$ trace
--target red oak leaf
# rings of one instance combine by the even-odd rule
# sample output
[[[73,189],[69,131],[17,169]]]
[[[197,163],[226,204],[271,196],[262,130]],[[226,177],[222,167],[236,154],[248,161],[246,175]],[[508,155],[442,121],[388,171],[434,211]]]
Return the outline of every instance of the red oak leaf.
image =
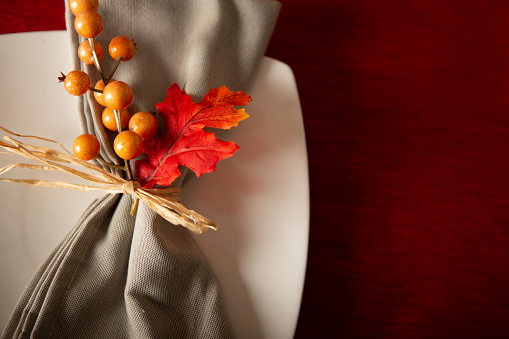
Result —
[[[183,165],[194,171],[197,176],[214,171],[218,161],[230,157],[239,148],[235,143],[220,140],[213,133],[203,130],[207,127],[229,129],[248,117],[244,109],[237,109],[233,106],[244,106],[251,100],[250,96],[242,92],[232,92],[224,86],[210,91],[200,103],[193,103],[190,96],[184,93],[177,84],[173,84],[168,90],[164,101],[155,105],[163,121],[163,129],[161,135],[144,142],[144,159],[136,161],[135,166],[137,177],[144,188],[151,188],[155,185],[168,186],[180,175],[179,165]]]

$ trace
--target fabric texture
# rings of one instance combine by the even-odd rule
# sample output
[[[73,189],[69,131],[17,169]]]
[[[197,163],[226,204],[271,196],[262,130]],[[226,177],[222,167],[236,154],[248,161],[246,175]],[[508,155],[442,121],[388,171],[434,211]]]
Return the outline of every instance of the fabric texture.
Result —
[[[2,338],[226,338],[234,336],[221,296],[221,291],[210,265],[186,228],[171,225],[141,202],[134,217],[129,214],[132,198],[126,195],[109,194],[95,200],[34,276],[14,311],[4,331]],[[152,0],[148,2],[123,0],[119,1],[100,1],[98,12],[104,19],[104,30],[96,39],[106,50],[101,64],[107,74],[114,64],[107,52],[109,41],[119,34],[135,40],[138,49],[133,59],[121,64],[113,78],[127,82],[133,89],[134,99],[129,109],[132,114],[139,111],[155,111],[155,104],[164,100],[167,88],[175,81],[197,101],[211,88],[225,85],[236,91],[248,91],[271,35],[280,7],[279,2],[264,0],[202,0],[188,1]],[[102,109],[90,93],[78,98],[79,121],[82,131],[96,135],[101,143],[101,154],[106,160],[119,163],[111,147],[115,134],[104,129],[100,120]],[[74,68],[86,70],[94,85],[100,78],[94,66],[82,64],[76,54],[81,39],[73,29],[74,16],[66,7],[66,19]]]

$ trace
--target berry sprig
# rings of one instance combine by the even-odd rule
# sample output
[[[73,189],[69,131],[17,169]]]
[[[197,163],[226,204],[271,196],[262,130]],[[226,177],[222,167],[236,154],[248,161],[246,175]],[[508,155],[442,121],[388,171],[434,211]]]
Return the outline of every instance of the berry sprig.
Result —
[[[128,61],[134,56],[136,47],[132,39],[122,36],[118,36],[112,39],[108,47],[109,54],[116,61],[110,73],[106,75],[100,63],[104,53],[103,46],[95,39],[103,30],[103,19],[97,11],[99,7],[98,0],[69,0],[69,7],[75,16],[74,27],[77,33],[85,39],[78,47],[78,57],[86,64],[94,64],[102,78],[92,88],[89,75],[81,70],[74,70],[65,75],[58,77],[69,94],[79,96],[93,90],[95,99],[100,105],[105,107],[102,114],[102,122],[106,129],[118,132],[113,144],[114,151],[120,158],[124,159],[124,166],[117,166],[106,162],[99,154],[100,149],[98,139],[90,134],[84,134],[77,137],[73,145],[73,151],[77,158],[84,160],[97,159],[106,165],[116,168],[122,168],[127,174],[128,178],[131,182],[134,178],[128,161],[140,156],[143,150],[143,141],[152,138],[157,132],[157,121],[151,113],[143,112],[136,113],[131,117],[128,109],[133,99],[133,92],[128,84],[112,78],[120,63]],[[137,201],[136,200],[131,213],[136,209]]]
[[[213,131],[217,129],[228,130],[249,116],[241,106],[246,106],[252,98],[244,92],[235,92],[224,86],[212,89],[197,103],[175,83],[168,87],[165,101],[155,104],[161,123],[160,129],[154,114],[147,112],[138,112],[131,117],[128,109],[133,99],[133,93],[129,85],[112,77],[121,62],[130,60],[134,56],[135,46],[132,40],[122,36],[112,39],[108,49],[110,56],[116,61],[112,71],[106,76],[100,64],[105,49],[95,39],[102,31],[103,24],[101,16],[97,12],[99,0],[69,0],[69,5],[74,14],[76,31],[85,39],[78,48],[78,55],[84,63],[95,65],[101,78],[92,88],[89,74],[80,70],[74,70],[59,78],[68,92],[77,96],[93,91],[95,100],[104,107],[102,114],[103,125],[106,129],[118,132],[112,146],[118,156],[124,160],[125,165],[121,166],[106,163],[99,155],[100,144],[96,137],[90,134],[83,134],[77,137],[73,144],[74,157],[65,150],[61,152],[45,147],[29,145],[14,139],[9,135],[37,139],[62,145],[56,141],[35,136],[16,134],[0,126],[7,135],[3,137],[7,142],[0,141],[0,148],[40,163],[36,164],[16,163],[0,168],[0,174],[16,168],[24,168],[51,171],[73,175],[89,182],[89,184],[75,184],[68,182],[31,179],[12,179],[0,177],[0,181],[14,182],[32,186],[70,188],[84,191],[103,190],[109,193],[123,193],[133,196],[132,215],[136,210],[139,199],[144,201],[146,206],[174,225],[182,225],[197,234],[218,227],[213,221],[180,204],[180,188],[171,187],[175,179],[181,175],[181,166],[191,170],[198,176],[215,171],[218,162],[233,155],[240,147],[233,142],[220,140]],[[108,166],[126,171],[128,179],[87,161],[96,159]],[[136,173],[136,181],[134,181],[128,161],[139,157],[143,153],[142,157],[134,162]]]

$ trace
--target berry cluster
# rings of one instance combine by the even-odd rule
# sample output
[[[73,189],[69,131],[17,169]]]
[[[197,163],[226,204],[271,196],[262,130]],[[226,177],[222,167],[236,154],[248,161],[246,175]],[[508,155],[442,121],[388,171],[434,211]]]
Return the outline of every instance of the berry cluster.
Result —
[[[79,58],[85,63],[95,65],[102,77],[92,89],[89,76],[81,70],[74,70],[58,79],[64,82],[64,86],[68,93],[77,96],[85,94],[90,90],[94,92],[94,97],[99,104],[105,107],[102,114],[102,121],[105,128],[118,133],[114,141],[114,150],[119,157],[125,160],[126,171],[130,174],[129,165],[127,161],[138,157],[143,152],[143,141],[151,138],[157,133],[157,121],[153,114],[146,112],[138,112],[131,117],[127,109],[133,99],[133,93],[129,85],[124,82],[115,80],[112,77],[120,62],[129,61],[135,55],[135,45],[131,39],[124,36],[118,36],[112,39],[109,45],[109,54],[116,62],[110,75],[106,77],[100,65],[104,52],[103,46],[94,39],[101,33],[103,26],[103,19],[97,12],[99,5],[97,0],[69,0],[69,6],[75,17],[74,26],[77,33],[85,39],[79,46],[78,51]],[[73,150],[77,158],[84,160],[89,160],[99,157],[99,143],[96,137],[90,134],[83,134],[76,138],[73,145]]]

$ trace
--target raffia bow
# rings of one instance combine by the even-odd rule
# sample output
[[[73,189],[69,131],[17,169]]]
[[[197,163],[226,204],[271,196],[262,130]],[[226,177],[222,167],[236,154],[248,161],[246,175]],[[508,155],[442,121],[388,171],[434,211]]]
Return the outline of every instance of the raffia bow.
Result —
[[[91,183],[90,185],[77,184],[61,181],[52,181],[32,179],[20,179],[0,178],[1,181],[25,184],[31,186],[62,188],[74,189],[84,191],[103,190],[107,193],[121,193],[128,194],[143,201],[150,208],[174,225],[182,225],[198,235],[208,229],[217,229],[217,225],[209,219],[192,210],[187,209],[180,201],[181,189],[177,187],[145,189],[137,181],[128,181],[121,177],[109,172],[94,164],[77,158],[65,149],[59,142],[49,139],[33,136],[16,134],[0,126],[4,132],[18,137],[31,138],[58,144],[66,153],[61,152],[45,147],[26,144],[14,139],[7,135],[2,138],[10,143],[0,141],[0,146],[6,150],[37,162],[41,164],[16,163],[0,168],[0,175],[16,168],[36,169],[64,173],[83,179]],[[88,171],[79,170],[69,165],[80,167]]]

